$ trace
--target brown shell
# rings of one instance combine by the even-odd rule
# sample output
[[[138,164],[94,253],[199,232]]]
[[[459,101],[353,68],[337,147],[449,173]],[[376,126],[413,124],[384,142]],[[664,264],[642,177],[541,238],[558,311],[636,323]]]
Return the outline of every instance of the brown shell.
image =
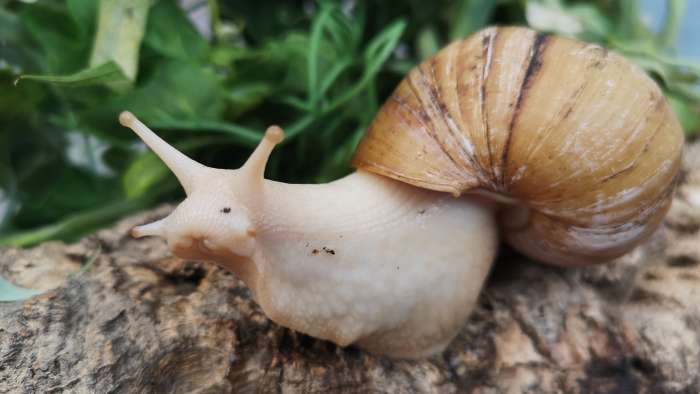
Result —
[[[620,56],[597,45],[542,34],[526,28],[504,27],[485,29],[461,41],[453,43],[412,70],[382,107],[359,146],[352,162],[357,167],[425,188],[453,193],[484,192],[514,202],[501,211],[501,223],[511,244],[526,254],[543,261],[561,265],[578,265],[609,260],[628,251],[651,234],[668,210],[679,169],[683,138],[681,127],[659,88],[643,71]]]

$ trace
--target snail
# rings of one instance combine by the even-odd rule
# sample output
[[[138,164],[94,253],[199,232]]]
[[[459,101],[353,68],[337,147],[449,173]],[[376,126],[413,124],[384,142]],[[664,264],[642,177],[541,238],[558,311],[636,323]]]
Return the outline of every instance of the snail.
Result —
[[[264,179],[265,164],[284,132],[277,126],[270,127],[244,166],[234,170],[209,168],[196,162],[167,144],[128,111],[119,115],[120,124],[132,129],[171,168],[188,197],[165,219],[133,228],[132,235],[165,237],[174,254],[183,258],[214,262],[231,271],[246,283],[267,316],[278,324],[343,346],[354,344],[373,353],[396,358],[421,358],[440,352],[450,343],[472,310],[498,250],[499,226],[505,239],[517,249],[539,261],[560,265],[584,265],[612,260],[646,239],[658,226],[669,207],[678,174],[684,134],[658,86],[644,72],[616,54],[597,46],[516,27],[491,27],[451,44],[412,70],[383,105],[351,159],[357,171],[331,183],[316,185],[287,184]]]

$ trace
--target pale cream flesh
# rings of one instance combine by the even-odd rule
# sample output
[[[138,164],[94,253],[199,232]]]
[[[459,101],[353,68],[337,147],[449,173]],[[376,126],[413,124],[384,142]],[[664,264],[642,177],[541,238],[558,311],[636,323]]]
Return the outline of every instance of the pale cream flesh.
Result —
[[[497,245],[496,227],[490,207],[478,199],[455,198],[447,194],[425,190],[363,171],[356,172],[334,182],[317,185],[286,184],[263,179],[265,164],[274,145],[282,139],[282,130],[271,127],[247,163],[238,170],[224,170],[205,167],[173,149],[129,113],[122,113],[120,123],[133,129],[176,174],[188,196],[167,218],[134,229],[135,236],[156,235],[166,239],[174,253],[182,258],[214,262],[234,272],[248,285],[267,316],[279,324],[318,338],[330,340],[342,346],[353,344],[378,354],[404,358],[425,357],[440,351],[453,339],[473,308],[494,258]]]

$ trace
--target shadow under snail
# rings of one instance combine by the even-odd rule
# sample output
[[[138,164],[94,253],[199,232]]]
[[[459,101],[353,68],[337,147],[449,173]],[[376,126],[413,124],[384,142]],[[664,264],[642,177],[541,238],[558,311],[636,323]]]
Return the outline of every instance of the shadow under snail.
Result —
[[[188,196],[166,219],[134,228],[135,237],[155,235],[165,238],[174,254],[187,259],[214,262],[233,272],[245,282],[268,317],[279,324],[342,346],[354,344],[374,353],[399,358],[420,358],[442,351],[455,336],[473,308],[497,252],[499,224],[505,239],[522,253],[545,263],[573,266],[609,261],[636,247],[658,227],[669,207],[679,170],[683,138],[681,128],[658,86],[639,68],[602,47],[515,27],[488,28],[450,45],[412,70],[382,107],[358,147],[352,162],[358,171],[334,182],[316,185],[287,184],[264,179],[265,166],[272,149],[284,137],[281,129],[272,125],[246,163],[236,170],[210,168],[193,161],[163,141],[127,111],[118,117],[122,125],[132,128],[175,174]]]

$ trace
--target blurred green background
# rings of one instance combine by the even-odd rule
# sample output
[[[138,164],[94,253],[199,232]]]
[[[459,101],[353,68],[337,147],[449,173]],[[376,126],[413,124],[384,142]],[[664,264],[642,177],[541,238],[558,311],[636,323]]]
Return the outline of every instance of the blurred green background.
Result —
[[[463,0],[459,1],[279,1],[115,0],[16,1],[0,0],[0,244],[30,245],[50,239],[72,240],[132,212],[184,195],[165,167],[127,130],[117,125],[118,112],[128,108],[172,144],[209,166],[236,168],[244,161],[268,124],[280,124],[288,137],[272,158],[267,177],[290,182],[327,182],[349,173],[348,160],[362,133],[385,98],[410,68],[449,42],[491,24],[531,25],[537,29],[600,43],[619,52],[645,69],[660,83],[690,136],[700,129],[698,81],[700,67],[678,55],[677,43],[693,47],[695,36],[687,21],[700,19],[700,2],[664,1]]]

